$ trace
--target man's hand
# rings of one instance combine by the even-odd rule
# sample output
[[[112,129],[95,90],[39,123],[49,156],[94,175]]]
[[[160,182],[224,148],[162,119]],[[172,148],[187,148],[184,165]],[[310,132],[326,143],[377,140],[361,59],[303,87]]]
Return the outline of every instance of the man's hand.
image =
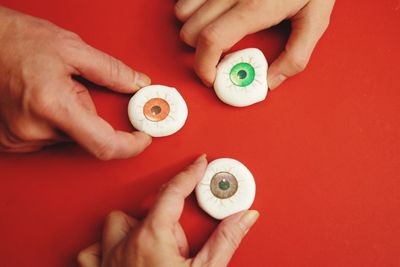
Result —
[[[112,212],[108,217],[104,226],[102,243],[97,243],[82,251],[77,258],[81,267],[119,267],[164,266],[179,267],[200,266],[219,267],[226,266],[243,238],[258,218],[258,211],[245,211],[232,215],[221,222],[218,227],[197,255],[189,258],[189,249],[187,239],[179,221],[184,205],[184,200],[193,190],[204,174],[207,164],[206,156],[201,156],[190,166],[170,181],[163,189],[155,205],[143,221],[139,221],[121,212]]]
[[[292,31],[284,51],[272,64],[268,71],[268,82],[270,89],[274,89],[288,78],[304,70],[316,45],[328,26],[332,9],[334,4],[334,0],[179,0],[176,5],[176,16],[185,23],[181,30],[180,35],[184,42],[196,48],[195,71],[207,86],[211,86],[215,80],[216,68],[222,53],[228,50],[246,35],[271,27],[286,19],[290,19],[292,23]]]
[[[38,150],[45,146],[72,138],[92,154],[101,159],[126,158],[139,153],[152,142],[148,135],[138,132],[131,133],[114,130],[108,123],[97,115],[95,106],[87,89],[72,76],[81,76],[95,83],[121,93],[133,93],[141,87],[150,84],[150,79],[145,75],[134,71],[120,61],[91,47],[84,42],[75,34],[62,29],[46,21],[22,14],[0,7],[0,151],[13,152],[30,152]]]

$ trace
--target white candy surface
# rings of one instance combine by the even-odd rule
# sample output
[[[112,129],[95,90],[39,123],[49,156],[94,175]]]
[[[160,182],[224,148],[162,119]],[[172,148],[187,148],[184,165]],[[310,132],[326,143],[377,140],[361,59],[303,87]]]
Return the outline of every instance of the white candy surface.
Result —
[[[256,188],[253,176],[249,170],[240,162],[236,160],[228,158],[223,158],[212,161],[208,165],[205,174],[202,180],[200,181],[195,190],[198,203],[203,210],[216,219],[222,219],[235,213],[240,211],[249,209],[254,201]],[[231,196],[223,199],[216,197],[211,188],[212,180],[217,173],[228,173],[234,176],[237,182],[237,191]]]
[[[268,90],[267,75],[268,64],[266,58],[260,50],[256,48],[249,48],[226,55],[221,61],[217,67],[217,72],[214,87],[216,93],[220,100],[227,104],[238,107],[248,106],[262,101],[266,98]],[[244,65],[251,65],[250,69],[240,68],[240,63],[246,63]],[[235,69],[240,71],[241,72],[235,71]]]
[[[186,121],[188,114],[188,109],[186,103],[178,91],[174,88],[161,85],[151,85],[141,89],[134,94],[131,99],[128,106],[128,115],[133,127],[154,137],[158,137],[167,136],[173,134],[182,128]],[[168,103],[169,108],[169,112],[166,113],[166,117],[162,120],[156,121],[149,119],[145,112],[145,106],[151,99],[161,99]]]

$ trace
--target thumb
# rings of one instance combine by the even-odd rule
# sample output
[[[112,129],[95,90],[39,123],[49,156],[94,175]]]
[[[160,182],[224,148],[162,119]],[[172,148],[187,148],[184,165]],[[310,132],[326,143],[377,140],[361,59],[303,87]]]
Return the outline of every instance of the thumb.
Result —
[[[136,91],[142,87],[149,85],[151,82],[150,78],[146,75],[137,71],[135,71],[119,60],[90,46],[86,44],[83,44],[81,49],[76,49],[75,54],[69,59],[72,63],[73,66],[79,74],[90,81],[118,92],[125,93],[131,93]]]
[[[288,78],[297,74],[305,69],[309,61],[313,51],[318,41],[325,31],[329,23],[329,13],[325,15],[326,12],[321,12],[320,7],[315,7],[311,2],[292,19],[292,31],[284,51],[281,54],[272,64],[268,71],[268,83],[271,90],[275,89],[277,87]]]
[[[194,266],[227,266],[236,249],[237,249],[240,243],[249,230],[257,220],[259,216],[258,211],[252,210],[247,211],[243,211],[235,214],[222,221],[216,230],[198,254],[194,259]]]
[[[100,264],[101,258],[101,245],[98,243],[96,243],[78,253],[77,260],[80,267],[100,267],[101,263]]]
[[[136,155],[145,149],[151,142],[151,137],[144,133],[140,132],[136,132],[130,133],[116,130],[107,122],[96,114],[90,112],[78,102],[74,94],[70,95],[67,94],[59,98],[63,100],[56,103],[50,102],[52,112],[48,112],[43,113],[46,118],[58,128],[64,132],[92,154],[98,158],[103,160],[127,158]],[[64,84],[53,85],[59,88],[68,88],[68,82]]]

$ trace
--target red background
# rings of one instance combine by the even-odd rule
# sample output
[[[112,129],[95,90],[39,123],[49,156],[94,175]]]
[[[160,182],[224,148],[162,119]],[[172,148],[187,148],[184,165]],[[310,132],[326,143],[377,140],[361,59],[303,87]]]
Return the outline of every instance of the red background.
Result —
[[[107,162],[98,161],[74,145],[61,145],[30,155],[0,154],[0,265],[6,267],[39,266],[43,267],[76,266],[75,257],[78,251],[99,239],[104,218],[111,210],[120,209],[136,216],[144,216],[158,188],[203,151],[211,158],[232,157],[243,162],[254,174],[258,186],[254,206],[262,215],[232,259],[231,266],[400,266],[400,48],[400,3],[396,0],[337,1],[333,14],[330,27],[318,46],[306,71],[288,81],[276,91],[270,93],[265,102],[246,108],[233,108],[221,103],[212,91],[202,86],[192,71],[193,51],[178,40],[179,24],[173,16],[173,0],[119,1],[99,1],[1,0],[3,5],[46,19],[77,33],[90,44],[119,58],[133,67],[151,75],[153,83],[176,86],[189,104],[189,116],[186,126],[175,135],[154,140],[150,148],[136,158]],[[192,196],[188,199],[182,220],[194,254],[218,223],[200,210]],[[101,115],[118,129],[131,130],[126,111],[129,96],[93,89],[92,95]],[[283,48],[288,32],[287,24],[250,36],[234,48],[258,47],[263,50],[269,60],[273,60]]]

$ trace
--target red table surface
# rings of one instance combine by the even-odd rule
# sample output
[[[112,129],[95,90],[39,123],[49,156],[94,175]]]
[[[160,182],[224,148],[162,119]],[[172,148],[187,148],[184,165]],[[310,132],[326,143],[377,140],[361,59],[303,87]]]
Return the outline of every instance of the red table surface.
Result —
[[[35,154],[23,155],[0,154],[0,266],[9,267],[38,266],[45,267],[76,266],[75,257],[79,250],[99,240],[105,216],[112,210],[118,209],[142,218],[153,202],[159,187],[201,153],[206,152],[210,158],[231,157],[240,160],[253,172],[258,187],[254,206],[262,215],[231,260],[231,266],[400,266],[400,3],[396,0],[372,1],[338,1],[333,12],[330,27],[319,44],[306,71],[288,81],[276,91],[269,93],[266,101],[246,108],[233,108],[220,102],[212,90],[203,86],[192,72],[193,50],[179,41],[179,24],[173,14],[174,1],[149,0],[143,1],[98,1],[2,0],[3,5],[46,19],[77,33],[90,44],[119,58],[133,67],[150,75],[154,83],[177,87],[187,102],[190,116],[184,128],[173,136],[156,139],[146,151],[136,158],[104,162],[94,159],[75,145],[60,145]],[[187,234],[192,253],[196,253],[219,223],[201,211],[192,195],[187,201],[181,221]],[[130,96],[94,88],[91,92],[100,114],[118,129],[131,130],[126,111]],[[233,48],[259,47],[271,62],[283,48],[288,35],[288,25],[281,26],[249,36]]]

